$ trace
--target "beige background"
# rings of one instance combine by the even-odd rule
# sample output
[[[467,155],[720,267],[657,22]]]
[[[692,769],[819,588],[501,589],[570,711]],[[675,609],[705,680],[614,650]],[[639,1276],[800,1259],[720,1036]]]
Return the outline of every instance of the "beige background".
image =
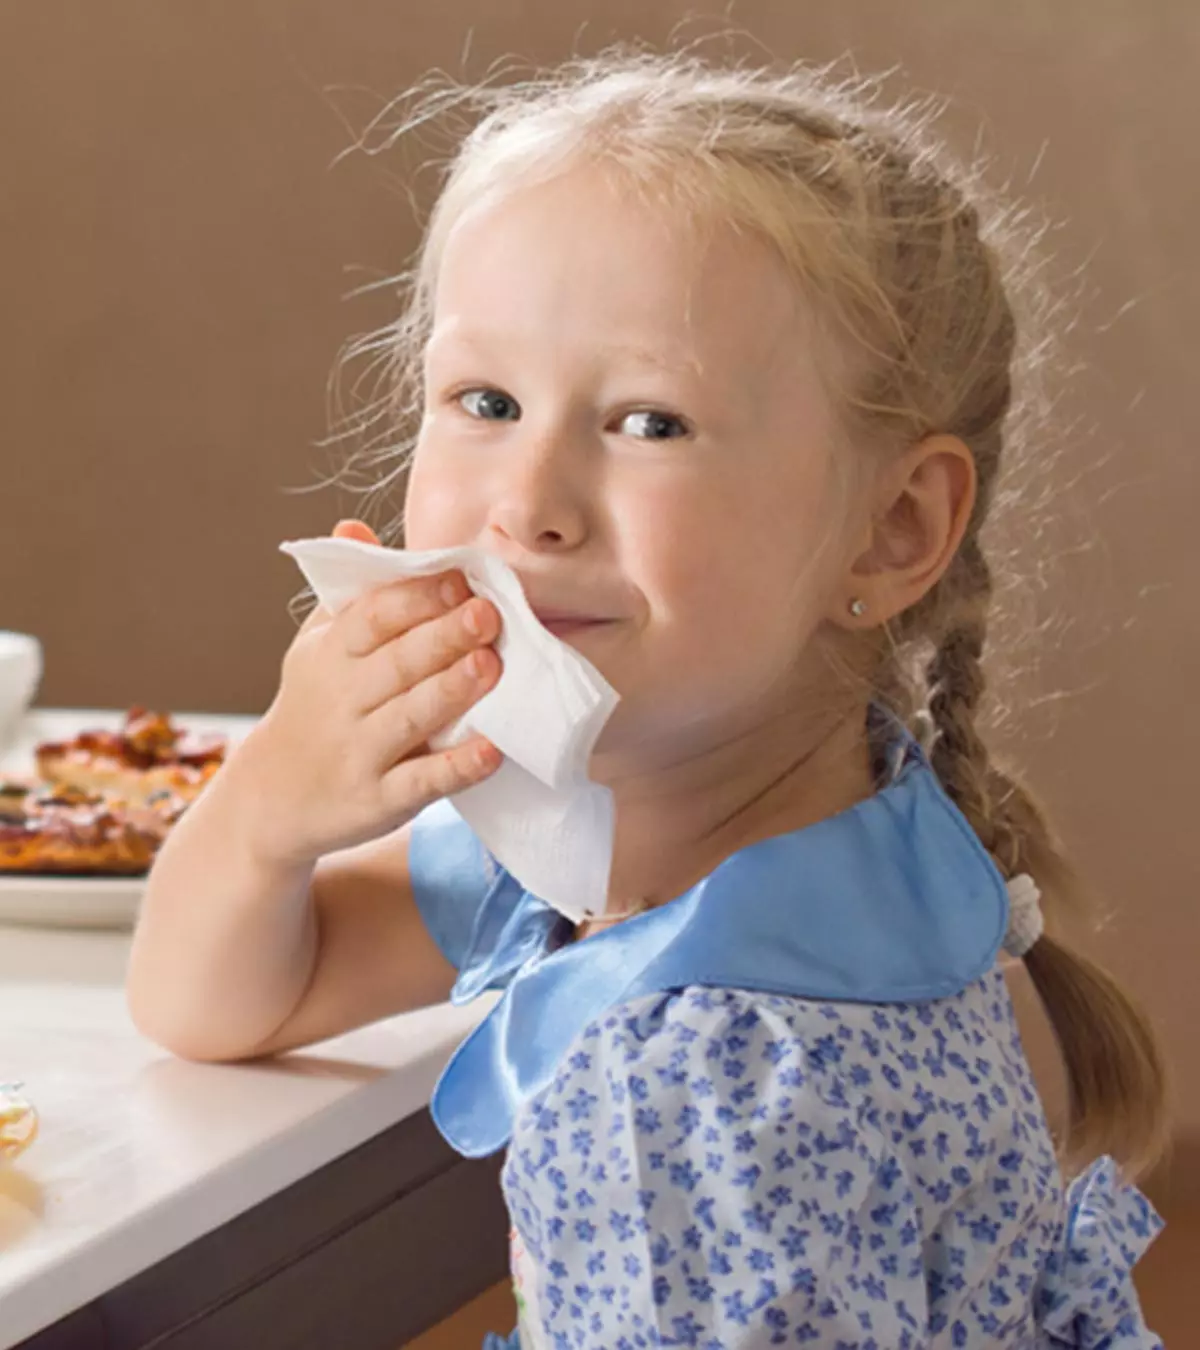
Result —
[[[475,76],[505,52],[546,60],[632,34],[660,41],[690,9],[686,4],[485,0],[440,5],[351,0],[7,0],[0,8],[0,626],[36,631],[47,645],[45,702],[258,711],[268,700],[291,625],[285,606],[297,583],[276,542],[329,527],[343,505],[336,493],[287,494],[314,483],[329,461],[314,445],[325,429],[324,384],[342,340],[389,317],[387,294],[345,302],[350,289],[398,270],[415,238],[408,203],[387,161],[336,157],[380,103],[434,65]],[[851,50],[864,71],[902,66],[898,85],[955,99],[947,127],[960,149],[980,138],[1015,185],[1053,218],[1061,278],[1080,293],[1065,355],[1081,369],[1061,391],[1058,435],[1044,453],[1060,492],[1029,575],[1050,564],[1038,616],[1052,619],[1033,671],[1005,688],[1015,708],[1008,732],[1117,912],[1102,950],[1150,1002],[1170,1038],[1185,1121],[1200,1130],[1200,1085],[1192,1039],[1200,1018],[1196,900],[1200,565],[1190,531],[1200,498],[1194,424],[1200,269],[1197,264],[1200,7],[1177,0],[1022,0],[1015,2],[742,0],[732,17],[777,57],[831,59]]]

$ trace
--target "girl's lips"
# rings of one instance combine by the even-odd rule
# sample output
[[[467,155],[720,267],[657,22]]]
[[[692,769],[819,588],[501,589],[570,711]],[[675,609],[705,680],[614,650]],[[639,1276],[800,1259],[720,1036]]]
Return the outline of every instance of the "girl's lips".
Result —
[[[585,631],[591,630],[612,622],[612,620],[585,616],[537,614],[538,619],[549,632],[560,639]]]

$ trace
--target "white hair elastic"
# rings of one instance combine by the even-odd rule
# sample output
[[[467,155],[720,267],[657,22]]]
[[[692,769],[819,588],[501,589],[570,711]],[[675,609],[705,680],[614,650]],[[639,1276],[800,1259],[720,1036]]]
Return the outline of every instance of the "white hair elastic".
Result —
[[[1009,901],[1009,922],[1003,945],[1004,952],[1013,957],[1022,959],[1044,933],[1044,921],[1041,906],[1041,892],[1032,877],[1027,874],[1022,874],[1008,881],[1007,886]]]

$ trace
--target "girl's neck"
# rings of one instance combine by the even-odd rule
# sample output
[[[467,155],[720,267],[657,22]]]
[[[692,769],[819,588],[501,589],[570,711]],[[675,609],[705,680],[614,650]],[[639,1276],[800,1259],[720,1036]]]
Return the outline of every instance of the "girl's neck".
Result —
[[[847,809],[873,793],[873,779],[864,705],[816,716],[795,710],[769,719],[684,760],[651,772],[619,774],[609,780],[616,799],[616,835],[607,913],[621,915],[666,902],[698,882],[729,856],[759,840],[803,828]]]

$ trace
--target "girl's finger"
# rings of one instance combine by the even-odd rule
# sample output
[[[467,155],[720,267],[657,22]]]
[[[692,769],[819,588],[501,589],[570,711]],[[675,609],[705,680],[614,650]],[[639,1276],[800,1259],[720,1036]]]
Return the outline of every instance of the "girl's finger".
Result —
[[[381,542],[372,528],[360,520],[352,519],[339,521],[332,533],[332,537],[337,538],[352,539],[371,544],[377,544]]]
[[[458,607],[469,597],[470,593],[461,572],[450,572],[428,577],[407,578],[378,587],[353,602],[340,613],[337,620],[345,650],[353,657],[364,657],[413,628]]]
[[[492,649],[477,650],[367,714],[363,724],[381,768],[385,771],[414,753],[431,738],[457,721],[496,684],[501,668],[499,657]]]
[[[475,597],[450,613],[419,624],[376,650],[360,662],[356,678],[356,702],[362,712],[370,712],[448,668],[475,649],[487,646],[499,636],[500,620],[495,607],[485,600]]]
[[[495,773],[504,760],[501,752],[483,737],[475,736],[447,750],[426,753],[406,760],[392,768],[383,778],[382,785],[387,805],[397,813],[411,816],[438,800],[462,791],[483,781]]]

